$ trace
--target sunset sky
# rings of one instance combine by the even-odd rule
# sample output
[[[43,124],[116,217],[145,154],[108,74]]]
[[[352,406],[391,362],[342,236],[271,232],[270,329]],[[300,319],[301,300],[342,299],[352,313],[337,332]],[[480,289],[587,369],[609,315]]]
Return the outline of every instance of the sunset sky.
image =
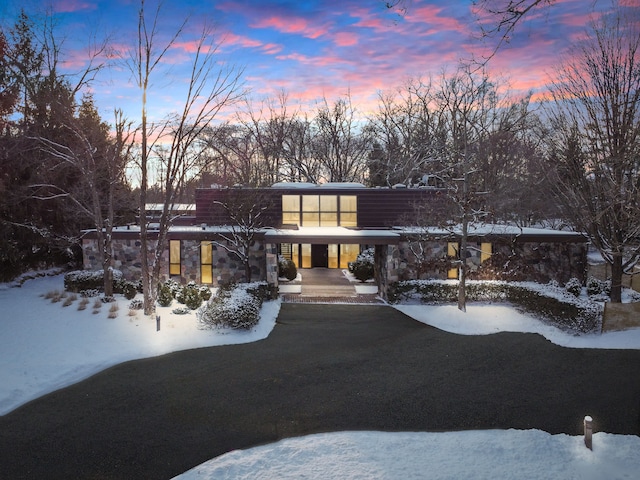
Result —
[[[378,92],[398,88],[409,78],[437,76],[445,69],[452,72],[460,61],[490,50],[496,43],[484,44],[476,38],[479,28],[470,0],[406,0],[407,11],[404,16],[386,8],[384,0],[166,0],[161,14],[161,32],[173,33],[184,18],[191,14],[188,34],[200,31],[204,20],[214,24],[221,45],[220,60],[244,67],[244,78],[253,98],[273,97],[284,89],[291,101],[311,105],[324,97],[331,101],[348,92],[361,112],[366,113],[375,107]],[[611,0],[559,0],[550,8],[535,11],[489,63],[489,73],[509,78],[515,90],[540,92],[560,54],[582,34],[592,12],[610,8]],[[50,7],[55,12],[59,31],[64,40],[62,55],[70,72],[81,69],[90,37],[108,35],[115,50],[123,51],[135,44],[139,0],[5,0],[0,7],[0,15],[6,27],[11,25],[21,7],[34,18]],[[94,95],[103,116],[118,106],[134,117],[139,108],[140,95],[129,73],[121,63],[101,72],[93,85]],[[153,115],[167,114],[180,104],[185,75],[182,71],[189,57],[188,35],[166,58],[172,69],[155,80],[150,99]],[[639,7],[640,0],[624,0],[625,5]],[[156,0],[147,0],[148,8],[155,8]]]

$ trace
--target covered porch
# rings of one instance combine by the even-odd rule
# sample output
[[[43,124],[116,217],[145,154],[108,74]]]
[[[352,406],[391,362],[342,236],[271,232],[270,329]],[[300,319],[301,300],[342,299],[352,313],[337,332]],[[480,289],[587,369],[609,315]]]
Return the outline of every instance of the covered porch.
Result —
[[[292,228],[268,229],[265,233],[264,242],[271,246],[270,250],[276,250],[282,255],[294,261],[301,275],[300,290],[295,293],[286,293],[288,299],[297,294],[299,298],[310,297],[362,297],[361,301],[367,298],[362,295],[386,298],[387,272],[387,255],[388,245],[397,245],[401,239],[399,233],[388,230],[361,229],[344,227],[290,227]],[[375,247],[375,288],[373,292],[370,287],[366,293],[356,292],[356,286],[341,273],[348,268],[348,263],[354,261],[363,248]]]

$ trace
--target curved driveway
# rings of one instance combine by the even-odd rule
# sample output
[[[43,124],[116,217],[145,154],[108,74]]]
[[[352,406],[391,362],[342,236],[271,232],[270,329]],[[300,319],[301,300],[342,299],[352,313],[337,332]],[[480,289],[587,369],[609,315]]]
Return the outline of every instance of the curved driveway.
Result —
[[[487,336],[459,336],[425,326],[386,306],[319,305],[283,304],[274,332],[265,340],[252,344],[196,349],[118,365],[80,383],[35,400],[0,419],[0,470],[2,478],[164,479],[174,476],[227,451],[317,432],[351,430],[422,431],[507,428],[544,430],[551,433],[580,434],[583,415],[593,415],[595,430],[636,435],[640,433],[640,351],[568,349],[556,346],[536,334],[503,333]]]

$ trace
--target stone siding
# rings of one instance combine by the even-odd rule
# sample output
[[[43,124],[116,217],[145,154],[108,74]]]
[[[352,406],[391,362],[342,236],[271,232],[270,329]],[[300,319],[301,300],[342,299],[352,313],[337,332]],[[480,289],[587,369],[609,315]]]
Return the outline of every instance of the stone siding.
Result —
[[[587,266],[587,243],[508,242],[503,239],[492,240],[486,239],[482,241],[492,244],[492,253],[489,259],[484,262],[480,262],[480,243],[470,242],[470,250],[467,260],[468,278],[521,281],[534,281],[545,283],[551,280],[555,280],[563,284],[574,276],[583,282],[586,278]],[[418,279],[446,279],[448,270],[455,266],[447,255],[447,241],[436,241],[416,242],[402,241],[396,246],[390,246],[388,265],[389,282]]]
[[[141,245],[139,239],[113,239],[113,264],[115,268],[121,271],[126,279],[135,280],[141,278]],[[229,252],[219,245],[212,244],[212,259],[213,285],[216,286],[220,283],[237,282],[242,281],[245,275],[244,266],[236,254]],[[181,276],[174,275],[170,276],[181,283],[195,282],[201,284],[200,263],[200,240],[181,240]],[[251,248],[250,262],[252,273],[252,281],[266,280],[266,262],[264,244],[257,240]],[[99,258],[97,241],[91,239],[83,239],[83,260],[85,269],[94,270],[102,268]],[[164,249],[162,256],[161,278],[167,279],[169,270],[169,256],[168,249]]]

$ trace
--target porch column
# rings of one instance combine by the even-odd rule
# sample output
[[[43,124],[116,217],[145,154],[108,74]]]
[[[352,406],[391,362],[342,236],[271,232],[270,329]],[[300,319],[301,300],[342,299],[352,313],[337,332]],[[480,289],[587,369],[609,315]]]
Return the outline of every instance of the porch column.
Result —
[[[278,286],[278,265],[277,244],[265,243],[266,280],[269,286],[272,298],[277,298]]]
[[[374,276],[378,289],[378,294],[383,300],[387,301],[388,297],[388,269],[387,265],[388,245],[375,245],[374,252]]]

